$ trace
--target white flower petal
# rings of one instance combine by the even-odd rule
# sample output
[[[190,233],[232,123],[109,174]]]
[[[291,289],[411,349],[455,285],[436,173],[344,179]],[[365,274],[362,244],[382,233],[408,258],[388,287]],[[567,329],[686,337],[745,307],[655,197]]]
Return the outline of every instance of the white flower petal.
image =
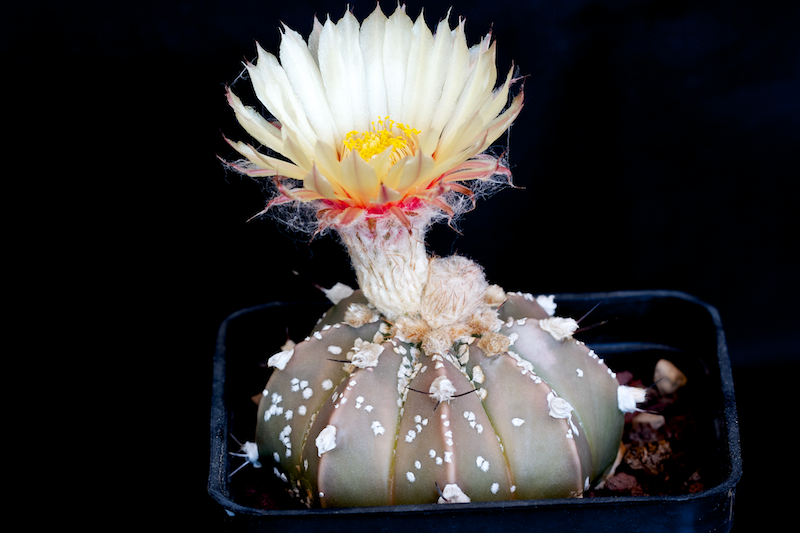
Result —
[[[411,45],[411,31],[413,23],[402,8],[398,6],[394,13],[388,18],[385,30],[384,63],[387,97],[388,114],[398,121],[403,121],[403,100],[404,96],[408,61],[409,57],[408,52]]]
[[[336,145],[338,141],[336,134],[336,128],[330,108],[319,68],[303,38],[293,30],[285,28],[280,47],[280,62],[295,93],[301,102],[306,115],[315,131],[317,138],[325,142]]]
[[[288,135],[296,138],[296,142],[310,154],[315,143],[316,135],[313,130],[305,115],[300,102],[296,96],[284,70],[280,66],[276,57],[262,49],[259,44],[257,65],[248,64],[247,67],[257,98],[269,109],[282,125],[281,129],[284,136]]]
[[[388,114],[387,95],[384,65],[384,52],[387,17],[382,13],[379,4],[374,11],[361,24],[360,38],[367,88],[368,117],[372,120],[378,117],[384,117]]]
[[[448,60],[447,77],[444,82],[440,99],[430,125],[430,131],[438,137],[451,118],[451,114],[462,91],[469,71],[469,60],[470,56],[464,32],[463,20],[452,33],[451,43],[452,47]]]
[[[367,115],[366,95],[367,93],[362,54],[359,39],[359,23],[348,10],[337,25],[329,19],[325,22],[319,41],[319,63],[331,111],[338,129],[338,139],[342,142],[348,132],[356,130],[360,131],[366,129],[370,119]]]
[[[283,145],[282,136],[279,128],[273,125],[251,107],[243,104],[237,95],[236,95],[228,88],[227,95],[229,104],[233,109],[237,119],[247,133],[264,145],[278,153],[282,153]]]
[[[251,176],[269,176],[278,175],[296,179],[301,179],[305,176],[306,172],[302,169],[291,163],[261,154],[251,146],[241,142],[234,142],[226,139],[229,144],[239,153],[250,161],[254,165],[260,169],[265,169],[262,173],[251,169],[239,169]]]
[[[348,187],[348,192],[364,204],[368,203],[369,199],[377,197],[380,186],[380,182],[374,170],[358,153],[354,151],[347,155],[341,162],[341,167],[344,179],[347,183]]]
[[[418,127],[424,116],[424,108],[432,109],[433,105],[427,105],[431,100],[438,101],[438,95],[431,94],[428,85],[430,78],[430,71],[434,66],[430,61],[434,46],[434,40],[433,35],[424,20],[423,14],[420,14],[412,27],[411,32],[412,37],[410,49],[406,51],[408,55],[408,60],[403,99],[403,114],[397,116],[397,120],[411,127]]]
[[[304,177],[303,182],[304,187],[315,192],[324,198],[334,200],[336,197],[334,188],[326,178],[320,173],[315,164],[309,173]]]

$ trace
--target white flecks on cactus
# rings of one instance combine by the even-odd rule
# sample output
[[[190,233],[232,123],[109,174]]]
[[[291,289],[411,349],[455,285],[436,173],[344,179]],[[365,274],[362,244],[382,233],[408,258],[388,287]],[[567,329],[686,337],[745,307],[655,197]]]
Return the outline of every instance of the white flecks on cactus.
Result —
[[[446,484],[438,501],[438,503],[469,503],[471,500],[461,489],[457,484]]]
[[[430,396],[438,402],[448,401],[453,398],[456,393],[456,389],[452,382],[446,376],[440,376],[434,379],[430,387],[429,392]]]
[[[342,352],[342,348],[338,346],[332,345],[327,347],[327,351],[332,354],[337,355],[341,354]]]
[[[481,456],[477,456],[476,463],[478,467],[479,468],[484,472],[488,471],[490,466],[489,462]]]
[[[327,425],[319,434],[316,438],[315,442],[318,452],[318,456],[320,457],[324,454],[336,448],[336,436],[337,428],[332,425]]]
[[[499,483],[496,483],[496,482],[492,484],[490,490],[492,493],[493,494],[497,494],[499,491],[500,487]]]
[[[578,368],[576,368],[576,372],[578,377],[583,377],[584,375],[584,373],[582,369]]]
[[[307,412],[307,407],[304,405],[300,405],[297,410],[298,414],[302,416],[304,416]]]
[[[327,391],[333,388],[333,383],[331,379],[325,379],[322,383],[321,385],[323,389],[323,390]]]
[[[552,317],[555,313],[557,305],[554,300],[554,295],[538,295],[535,300],[537,304],[544,309],[546,313]]]
[[[571,337],[579,327],[577,323],[573,318],[555,317],[556,316],[545,319],[540,319],[539,324],[541,329],[551,334],[551,335],[555,340],[560,341]]]
[[[348,354],[348,358],[356,368],[362,368],[375,367],[378,363],[379,357],[385,349],[382,345],[366,341],[359,338],[355,341],[353,349]]]
[[[409,471],[407,472],[406,473],[406,477],[408,481],[412,483],[416,481],[416,478],[414,473],[410,471]]]
[[[268,360],[268,366],[276,368],[279,370],[284,370],[287,364],[292,357],[294,353],[294,349],[288,349],[280,352],[272,356]]]
[[[373,421],[371,425],[371,428],[375,436],[385,434],[385,429],[379,421]]]
[[[303,391],[302,395],[304,399],[310,399],[313,394],[313,390],[311,389],[312,388],[306,387]]]
[[[479,365],[475,365],[473,368],[473,381],[480,384],[484,383],[485,379],[485,375],[482,369]]]
[[[525,422],[525,420],[521,418],[516,417],[511,420],[513,426],[518,427],[522,426]]]
[[[422,468],[422,463],[418,460],[416,460],[414,464],[415,468],[418,469],[418,470]]]
[[[337,283],[329,289],[323,289],[325,296],[334,304],[338,304],[342,300],[350,296],[354,293],[354,289],[342,283]]]
[[[646,399],[646,389],[622,385],[617,388],[617,397],[619,410],[625,413],[640,412],[643,411],[637,407],[637,403],[643,403]]]

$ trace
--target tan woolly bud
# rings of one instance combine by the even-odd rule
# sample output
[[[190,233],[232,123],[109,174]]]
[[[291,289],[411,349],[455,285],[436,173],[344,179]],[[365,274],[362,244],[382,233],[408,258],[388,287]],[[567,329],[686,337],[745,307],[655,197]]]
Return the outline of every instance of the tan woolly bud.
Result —
[[[482,268],[476,263],[466,258],[459,256],[450,256],[445,258],[435,258],[431,259],[428,270],[428,279],[422,295],[420,314],[433,329],[463,321],[477,309],[483,302],[488,285],[485,279]]]
[[[510,338],[500,333],[487,333],[481,337],[478,343],[478,347],[482,349],[485,352],[487,356],[492,356],[507,352],[511,344]]]
[[[461,323],[457,323],[452,325],[442,328],[442,330],[446,331],[453,343],[458,342],[466,342],[472,335],[472,329],[467,324]]]
[[[375,323],[379,318],[379,314],[374,310],[363,304],[354,303],[349,305],[345,313],[344,322],[352,327],[357,328],[369,323]]]
[[[395,334],[401,341],[413,344],[418,344],[422,342],[424,337],[431,330],[425,321],[419,318],[403,317],[396,320],[394,324]]]
[[[467,322],[467,326],[470,328],[470,332],[475,335],[482,335],[486,333],[498,331],[504,322],[498,318],[497,310],[486,307],[482,307],[475,311],[470,317]]]
[[[494,284],[487,287],[484,297],[484,302],[491,307],[498,307],[504,303],[507,298],[504,290],[499,286]]]
[[[430,330],[424,337],[422,341],[421,347],[424,352],[430,356],[437,354],[444,354],[452,348],[454,340],[451,331],[446,328],[435,330]]]

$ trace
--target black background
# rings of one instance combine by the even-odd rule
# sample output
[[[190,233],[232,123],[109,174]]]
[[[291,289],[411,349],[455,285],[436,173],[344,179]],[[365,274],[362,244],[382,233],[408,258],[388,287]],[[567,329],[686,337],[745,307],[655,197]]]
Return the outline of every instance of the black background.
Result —
[[[525,76],[526,105],[511,131],[509,159],[518,189],[503,190],[458,221],[459,234],[440,224],[429,235],[430,250],[442,256],[457,251],[482,263],[490,281],[511,290],[541,293],[649,289],[683,290],[719,308],[726,329],[740,413],[745,472],[737,499],[737,529],[764,513],[776,524],[794,476],[791,455],[795,379],[799,365],[797,177],[800,142],[800,3],[774,0],[599,0],[424,2],[427,22],[434,25],[452,3],[452,23],[463,14],[471,44],[492,28],[498,44],[498,67],[503,75],[513,62]],[[27,3],[4,8],[0,48],[7,75],[3,95],[16,141],[6,157],[22,164],[11,181],[35,183],[30,209],[9,226],[14,235],[39,220],[38,237],[56,270],[48,280],[63,292],[64,318],[75,318],[71,298],[91,303],[92,316],[77,316],[81,334],[100,338],[105,371],[121,361],[138,386],[120,403],[148,405],[145,420],[123,430],[135,434],[149,466],[124,480],[129,485],[146,476],[147,486],[136,499],[119,502],[128,514],[166,508],[178,528],[216,513],[205,493],[211,363],[218,324],[233,311],[270,300],[319,300],[319,293],[292,269],[323,285],[354,281],[345,253],[331,235],[311,242],[266,220],[247,222],[265,204],[260,184],[226,171],[216,158],[234,156],[221,137],[245,138],[224,99],[224,85],[236,81],[244,59],[253,59],[256,39],[268,51],[278,50],[280,21],[307,36],[314,14],[339,19],[346,8],[343,2],[199,1],[146,0],[126,5],[101,1]],[[358,19],[370,14],[375,2],[350,2]],[[415,19],[423,2],[408,1],[408,11]],[[113,387],[120,371],[113,370],[103,385]],[[135,463],[137,454],[127,454],[121,465]],[[247,81],[239,80],[236,91],[246,94]],[[395,8],[393,2],[381,2],[387,15]]]

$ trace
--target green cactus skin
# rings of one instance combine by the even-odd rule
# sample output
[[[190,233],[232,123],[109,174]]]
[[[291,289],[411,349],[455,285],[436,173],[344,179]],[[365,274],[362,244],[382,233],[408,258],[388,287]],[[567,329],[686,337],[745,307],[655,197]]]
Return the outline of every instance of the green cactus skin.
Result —
[[[274,460],[275,473],[288,481],[290,491],[310,507],[335,507],[576,497],[606,475],[617,457],[625,418],[618,406],[616,376],[589,348],[569,335],[559,341],[545,327],[550,315],[529,295],[510,293],[496,315],[502,323],[498,331],[512,342],[506,351],[490,356],[479,345],[481,340],[460,338],[446,355],[426,354],[416,345],[392,337],[384,319],[355,328],[343,323],[348,305],[367,301],[358,291],[331,308],[322,318],[308,338],[297,345],[283,368],[276,368],[264,390],[259,406],[256,439],[261,460],[265,465]],[[343,362],[357,340],[380,343],[383,348],[375,367],[356,368]],[[439,377],[447,380],[456,388],[449,400],[439,401],[428,392]]]

